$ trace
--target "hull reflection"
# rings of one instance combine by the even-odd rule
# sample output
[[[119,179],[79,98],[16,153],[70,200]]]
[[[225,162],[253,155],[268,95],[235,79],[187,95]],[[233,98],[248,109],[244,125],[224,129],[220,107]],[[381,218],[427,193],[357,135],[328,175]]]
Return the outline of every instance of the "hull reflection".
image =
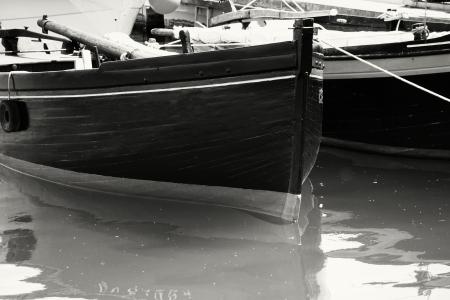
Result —
[[[448,197],[450,193],[448,182],[450,166],[448,162],[372,155],[323,147],[315,169],[311,176],[311,181],[317,183],[315,193],[323,204],[321,247],[327,257],[325,266],[316,276],[320,288],[319,299],[424,299],[448,299],[450,294],[450,253]]]
[[[307,181],[303,186],[302,201],[297,223],[290,223],[266,214],[231,208],[156,199],[151,200],[81,188],[68,186],[1,167],[1,177],[4,181],[0,189],[7,185],[28,202],[20,208],[20,217],[11,213],[5,222],[0,219],[0,229],[5,223],[15,223],[17,228],[27,227],[35,239],[34,248],[26,248],[31,254],[22,261],[43,271],[31,281],[45,284],[45,289],[31,294],[40,297],[63,296],[104,299],[128,298],[139,299],[222,299],[309,299],[318,292],[314,273],[321,269],[324,258],[319,248],[320,238],[320,213],[313,195],[311,183]]]
[[[300,196],[292,194],[272,191],[189,184],[113,177],[81,173],[40,165],[17,159],[0,154],[0,175],[10,181],[27,182],[30,186],[34,185],[38,188],[42,185],[51,185],[56,190],[60,188],[64,194],[71,189],[82,196],[78,198],[93,197],[107,194],[111,198],[128,198],[140,204],[145,201],[154,203],[163,202],[177,203],[189,205],[207,205],[221,207],[235,208],[277,219],[281,222],[292,222],[298,220],[300,205]]]

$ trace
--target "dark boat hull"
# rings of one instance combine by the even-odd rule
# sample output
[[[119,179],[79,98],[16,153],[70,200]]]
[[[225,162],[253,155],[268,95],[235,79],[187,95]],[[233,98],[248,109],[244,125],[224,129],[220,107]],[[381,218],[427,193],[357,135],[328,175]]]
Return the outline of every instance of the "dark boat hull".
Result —
[[[387,75],[351,58],[331,54],[327,59],[327,69],[325,73],[324,88],[327,96],[325,100],[323,133],[325,143],[337,146],[391,154],[400,154],[417,156],[450,157],[450,126],[448,119],[450,112],[450,103]],[[433,41],[429,41],[429,46],[419,47],[420,42],[400,43],[381,46],[375,45],[349,49],[353,52],[375,64],[394,72],[406,79],[447,98],[450,94],[450,87],[447,83],[450,79],[450,51],[445,37],[438,40],[437,45],[433,46]]]
[[[3,151],[7,155],[28,161],[79,172],[121,177],[214,185],[224,185],[254,188],[252,178],[267,167],[279,176],[279,182],[268,179],[264,184],[270,189],[280,185],[289,173],[291,128],[287,117],[290,107],[288,102],[282,104],[277,101],[278,97],[289,98],[293,103],[293,90],[294,80],[291,72],[278,74],[270,74],[261,78],[261,82],[241,83],[252,79],[248,77],[226,82],[236,84],[230,92],[226,86],[205,87],[200,90],[194,87],[204,86],[205,82],[195,82],[191,89],[167,91],[140,95],[127,94],[76,99],[70,98],[25,101],[29,112],[30,126],[26,131],[3,135]],[[270,89],[263,93],[250,91],[260,91],[270,84]]]
[[[335,80],[325,81],[325,90],[332,95],[340,95],[341,97],[331,97],[326,100],[324,111],[324,136],[334,138],[364,143],[408,148],[443,149],[450,151],[449,137],[450,133],[450,125],[448,117],[450,113],[450,104],[426,94],[393,78],[367,79]],[[441,83],[450,81],[450,73],[441,74],[410,76],[404,78],[445,95],[449,95],[449,87]],[[344,105],[348,109],[343,109]]]
[[[298,89],[303,85],[297,71],[300,50],[295,42],[215,52],[122,62],[105,63],[99,70],[6,74],[0,75],[0,96],[4,101],[9,98],[7,89],[8,83],[13,87],[11,99],[26,107],[27,127],[20,131],[0,134],[0,152],[9,157],[33,163],[76,172],[154,181],[268,191],[282,193],[296,193],[292,186],[306,176],[314,163],[319,147],[321,120],[321,104],[318,96],[321,91],[321,78],[314,79],[315,84],[308,92],[309,97],[299,97]],[[296,167],[302,168],[297,177],[293,177]],[[297,116],[296,107],[304,107]]]

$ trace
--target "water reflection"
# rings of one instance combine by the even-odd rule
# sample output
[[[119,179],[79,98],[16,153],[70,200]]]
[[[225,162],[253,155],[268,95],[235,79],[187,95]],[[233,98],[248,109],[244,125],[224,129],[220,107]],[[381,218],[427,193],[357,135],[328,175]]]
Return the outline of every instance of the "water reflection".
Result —
[[[17,296],[33,299],[47,299],[51,297],[113,299],[307,299],[319,293],[315,275],[323,264],[324,257],[319,247],[320,239],[320,212],[311,191],[312,187],[309,182],[305,185],[299,222],[294,224],[276,222],[271,218],[233,209],[159,201],[148,201],[103,195],[89,191],[75,190],[24,176],[0,183],[0,209],[5,208],[0,215],[0,230],[2,234],[2,254],[0,264],[0,272],[2,278],[9,272],[19,275],[10,279],[5,286],[0,285],[0,296]],[[12,290],[6,286],[16,286]]]
[[[298,223],[290,224],[235,209],[109,196],[87,190],[75,190],[56,184],[18,176],[0,183],[0,298],[59,299],[328,299],[450,299],[450,252],[448,199],[450,195],[450,163],[392,158],[366,155],[323,148],[311,177],[315,196],[309,183],[305,185]]]
[[[26,267],[22,266],[18,266],[11,264],[4,264],[0,263],[0,275],[2,279],[0,282],[0,297],[7,296],[9,300],[13,296],[17,296],[22,294],[31,293],[44,290],[46,285],[40,283],[26,282],[25,280],[35,277],[41,274],[41,271],[37,268]]]
[[[18,229],[10,230],[6,230],[0,234],[1,240],[0,245],[2,245],[2,248],[6,248],[7,250],[5,261],[9,263],[16,263],[26,261],[31,258],[32,252],[35,248],[37,241],[32,230],[28,229],[22,229]]]
[[[316,275],[321,289],[319,299],[450,299],[450,252],[448,199],[450,195],[450,187],[447,183],[449,177],[450,164],[442,161],[413,160],[363,154],[327,148],[323,148],[316,167],[311,178],[316,187],[315,192],[324,208],[322,222],[322,249],[327,255],[326,266]]]

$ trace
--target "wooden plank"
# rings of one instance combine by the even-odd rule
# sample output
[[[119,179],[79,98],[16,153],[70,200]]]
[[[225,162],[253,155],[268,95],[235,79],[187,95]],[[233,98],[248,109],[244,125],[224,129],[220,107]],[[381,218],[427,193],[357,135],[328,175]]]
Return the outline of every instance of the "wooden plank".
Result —
[[[293,70],[295,63],[294,53],[289,55],[264,57],[262,58],[252,58],[228,60],[182,65],[174,65],[163,67],[144,68],[133,70],[128,69],[124,70],[116,70],[112,69],[108,71],[98,70],[79,70],[75,72],[71,71],[34,73],[24,74],[13,74],[14,83],[13,88],[22,92],[26,91],[41,90],[48,90],[59,91],[80,89],[79,93],[93,93],[95,89],[113,87],[130,86],[136,86],[140,85],[140,89],[147,89],[151,88],[150,84],[156,84],[168,82],[177,82],[178,87],[184,81],[201,80],[235,76],[241,75],[263,73],[279,70]],[[7,91],[8,74],[0,74],[0,90]]]
[[[211,18],[210,23],[211,26],[217,26],[233,22],[238,22],[243,20],[266,19],[274,19],[278,20],[289,19],[299,19],[317,17],[330,16],[335,14],[335,12],[331,10],[313,11],[298,12],[267,9],[251,9],[247,10],[241,10],[234,12],[224,13]]]
[[[225,3],[221,3],[220,1],[202,0],[181,0],[181,3],[184,5],[193,6],[206,7],[215,9],[222,10],[229,7],[229,4]]]
[[[290,42],[285,42],[240,48],[198,53],[194,55],[177,55],[165,57],[159,57],[146,59],[123,61],[118,61],[103,63],[100,68],[102,71],[115,70],[138,69],[156,67],[172,66],[202,63],[235,59],[242,59],[284,55],[294,53],[294,43]]]
[[[403,0],[403,4],[410,7],[417,8],[425,8],[433,10],[440,11],[450,12],[450,5],[449,3],[445,1],[440,1],[444,3],[440,3],[420,2],[416,0]]]

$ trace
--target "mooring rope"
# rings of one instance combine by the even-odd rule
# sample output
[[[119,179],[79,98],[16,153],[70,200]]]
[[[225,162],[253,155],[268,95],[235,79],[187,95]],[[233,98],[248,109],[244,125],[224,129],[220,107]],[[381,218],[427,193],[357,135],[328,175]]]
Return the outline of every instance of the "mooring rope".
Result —
[[[257,1],[258,0],[251,0],[251,1],[243,6],[240,10],[244,10],[251,7],[253,3]]]
[[[11,92],[10,88],[11,86],[11,82],[13,71],[10,71],[8,74],[7,86],[8,90],[8,100],[12,99],[11,98]]]
[[[346,55],[355,59],[374,68],[407,84],[421,90],[445,101],[450,102],[450,98],[448,98],[442,95],[437,93],[417,84],[406,79],[374,64],[351,53],[335,45],[320,38],[319,37],[319,41],[331,47],[332,47]]]

